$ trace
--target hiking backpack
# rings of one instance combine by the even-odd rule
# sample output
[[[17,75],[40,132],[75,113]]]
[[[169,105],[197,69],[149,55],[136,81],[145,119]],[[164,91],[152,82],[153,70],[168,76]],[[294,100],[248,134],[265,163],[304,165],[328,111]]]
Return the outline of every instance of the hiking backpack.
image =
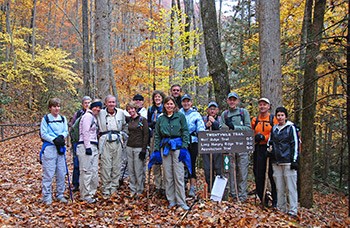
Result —
[[[244,110],[243,108],[239,108],[239,115],[241,118],[242,125],[245,125],[244,116]],[[228,116],[229,110],[225,110],[224,113],[225,125],[227,121],[228,120]],[[238,115],[233,115],[236,116]]]
[[[71,142],[72,144],[74,143],[78,143],[79,141],[80,132],[79,131],[80,122],[83,115],[82,115],[78,117],[75,121],[71,128],[69,133],[70,133]],[[94,122],[94,118],[93,118],[91,123],[90,128],[93,126]]]

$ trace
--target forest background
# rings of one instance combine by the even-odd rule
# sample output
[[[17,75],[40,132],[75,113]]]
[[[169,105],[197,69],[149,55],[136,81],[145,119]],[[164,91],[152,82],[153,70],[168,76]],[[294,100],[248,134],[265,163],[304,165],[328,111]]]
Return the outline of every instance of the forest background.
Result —
[[[137,93],[144,95],[146,107],[151,104],[151,93],[156,89],[168,93],[170,84],[182,84],[184,92],[191,94],[200,112],[204,113],[207,102],[214,99],[224,108],[224,98],[228,91],[233,90],[240,94],[243,106],[248,109],[252,117],[257,114],[257,99],[263,95],[269,97],[269,93],[263,91],[264,80],[261,53],[261,17],[275,11],[263,12],[260,3],[277,4],[280,34],[280,42],[274,41],[281,49],[276,51],[280,58],[280,73],[277,81],[270,83],[269,87],[281,89],[280,98],[272,97],[273,105],[285,105],[290,112],[290,119],[302,128],[302,138],[306,140],[302,153],[306,157],[301,163],[301,169],[307,170],[302,189],[313,194],[306,186],[316,187],[320,182],[343,192],[347,191],[348,166],[346,157],[348,150],[346,107],[347,77],[346,69],[349,2],[344,0],[307,0],[255,1],[249,0],[227,1],[216,1],[216,17],[209,18],[200,11],[214,1],[110,0],[91,1],[87,0],[0,0],[0,123],[37,123],[47,111],[47,100],[52,97],[59,97],[63,100],[62,113],[69,118],[78,109],[83,95],[102,98],[109,93],[116,95],[121,108]],[[213,68],[211,62],[217,60],[208,54],[209,46],[205,38],[209,22],[217,22],[216,30],[220,47],[220,55],[224,57],[224,72],[222,77],[214,77],[218,70]],[[312,196],[308,196],[300,202],[306,207],[312,207]],[[314,68],[309,78],[307,71]],[[308,104],[307,98],[313,99]]]

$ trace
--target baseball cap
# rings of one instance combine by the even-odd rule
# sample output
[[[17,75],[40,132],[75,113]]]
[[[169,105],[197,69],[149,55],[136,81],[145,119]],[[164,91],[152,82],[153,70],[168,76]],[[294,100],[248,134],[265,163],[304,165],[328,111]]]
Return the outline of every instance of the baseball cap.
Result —
[[[231,92],[228,94],[228,98],[235,97],[233,98],[239,99],[239,95],[235,92]]]
[[[264,98],[260,98],[258,101],[258,103],[262,101],[266,102],[267,104],[271,104],[269,100],[270,99]]]
[[[188,94],[186,94],[182,96],[181,101],[184,101],[182,100],[187,99],[192,100],[191,96]]]
[[[208,108],[212,107],[210,106],[216,106],[214,107],[218,108],[218,104],[214,101],[212,101],[208,104]]]
[[[138,94],[136,94],[133,98],[133,100],[139,100],[143,101],[144,99],[144,97],[142,95]]]

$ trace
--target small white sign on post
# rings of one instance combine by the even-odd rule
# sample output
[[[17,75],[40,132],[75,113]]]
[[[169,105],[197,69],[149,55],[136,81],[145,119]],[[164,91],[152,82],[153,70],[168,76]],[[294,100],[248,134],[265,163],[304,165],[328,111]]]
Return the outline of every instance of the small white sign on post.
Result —
[[[227,178],[218,176],[216,176],[215,179],[213,187],[211,193],[211,195],[210,199],[214,201],[221,202],[225,189],[227,182]]]

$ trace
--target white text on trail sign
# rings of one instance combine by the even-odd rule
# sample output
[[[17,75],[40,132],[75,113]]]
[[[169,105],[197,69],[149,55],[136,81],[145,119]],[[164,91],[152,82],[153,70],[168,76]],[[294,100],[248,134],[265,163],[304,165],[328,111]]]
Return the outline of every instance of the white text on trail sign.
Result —
[[[248,131],[235,131],[226,130],[222,131],[202,131],[198,133],[199,143],[198,141],[199,147],[199,153],[203,154],[214,153],[231,153],[250,152],[254,151],[254,133],[252,130]]]

